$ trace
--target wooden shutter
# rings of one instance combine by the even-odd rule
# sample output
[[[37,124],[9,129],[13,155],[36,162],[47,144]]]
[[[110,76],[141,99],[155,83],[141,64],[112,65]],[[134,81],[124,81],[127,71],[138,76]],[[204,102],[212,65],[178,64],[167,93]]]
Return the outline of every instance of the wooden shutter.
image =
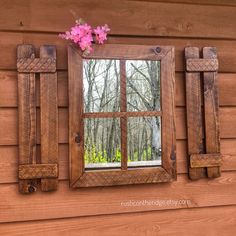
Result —
[[[187,117],[188,150],[190,167],[189,168],[189,175],[191,179],[197,179],[207,177],[215,178],[220,176],[220,170],[221,160],[220,147],[219,124],[219,105],[218,96],[217,77],[218,63],[216,49],[212,47],[203,47],[203,58],[200,58],[200,50],[196,47],[188,47],[185,49],[186,67],[186,95]]]
[[[42,46],[40,49],[40,58],[35,58],[35,50],[33,45],[23,45],[18,45],[17,52],[18,86],[19,116],[19,191],[22,193],[28,193],[36,191],[38,183],[38,179],[41,179],[41,187],[42,191],[49,191],[57,189],[58,165],[58,128],[57,99],[57,85],[56,62],[56,50],[54,46]],[[36,100],[35,73],[40,73],[40,107],[41,111],[40,115],[41,139],[41,162],[36,157],[36,150],[37,146],[36,139],[36,133],[40,133],[36,129]]]

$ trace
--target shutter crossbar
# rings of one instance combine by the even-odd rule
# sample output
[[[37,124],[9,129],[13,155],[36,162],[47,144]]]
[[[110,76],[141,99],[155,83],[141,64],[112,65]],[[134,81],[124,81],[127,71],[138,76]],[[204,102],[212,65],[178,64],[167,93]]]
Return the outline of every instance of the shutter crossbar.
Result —
[[[56,72],[56,60],[57,59],[48,57],[46,58],[19,58],[17,61],[17,68],[18,72],[22,72],[25,73],[29,72],[33,73],[50,72]]]
[[[58,168],[57,164],[30,164],[28,165],[19,165],[19,179],[26,179],[51,178],[57,178],[58,176]]]
[[[212,72],[217,71],[219,66],[218,64],[218,60],[216,59],[187,59],[186,62],[186,70],[189,72],[208,72],[206,71]]]

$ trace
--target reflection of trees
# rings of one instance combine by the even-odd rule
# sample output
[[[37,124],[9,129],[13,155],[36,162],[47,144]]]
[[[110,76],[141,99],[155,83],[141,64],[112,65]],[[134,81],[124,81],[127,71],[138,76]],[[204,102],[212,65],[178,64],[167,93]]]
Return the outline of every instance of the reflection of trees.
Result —
[[[119,65],[118,61],[112,60],[89,60],[84,63],[84,102],[85,112],[114,112],[119,110]],[[97,156],[98,162],[106,161],[111,162],[115,159],[117,150],[120,150],[120,135],[119,120],[114,118],[115,119],[86,119],[85,124],[85,143],[87,158],[89,162],[94,162]]]
[[[118,112],[120,104],[120,80],[119,61],[115,60],[88,60],[84,62],[84,108],[85,112]],[[126,61],[127,83],[127,107],[128,111],[151,111],[160,109],[160,96],[159,63],[155,61]],[[102,118],[98,119],[85,119],[85,147],[86,161],[91,162],[110,162],[119,161],[120,157],[120,133],[119,118]],[[128,118],[128,155],[130,160],[137,161],[158,159],[161,144],[160,135],[160,120],[156,117],[136,117],[132,118]]]
[[[149,111],[160,110],[160,90],[159,67],[159,62],[155,61],[127,61],[127,82],[128,86],[127,91],[128,109],[135,111]],[[132,122],[129,122],[128,125],[129,133],[132,133],[131,137],[133,137],[129,142],[129,155],[131,158],[134,157],[136,152],[138,161],[145,159],[146,160],[152,160],[159,159],[160,153],[161,141],[160,122],[157,117],[140,117],[138,118],[130,118],[135,124],[135,128],[131,129]]]

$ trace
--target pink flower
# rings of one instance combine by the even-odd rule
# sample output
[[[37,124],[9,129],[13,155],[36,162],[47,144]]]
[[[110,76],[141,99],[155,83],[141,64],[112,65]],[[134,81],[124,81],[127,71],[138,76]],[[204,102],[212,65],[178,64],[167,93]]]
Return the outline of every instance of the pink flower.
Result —
[[[107,25],[103,25],[105,26],[98,26],[98,27],[94,29],[94,34],[95,32],[96,39],[99,44],[103,44],[106,39],[107,41],[107,32],[111,31],[110,30]]]
[[[71,39],[71,35],[69,31],[66,31],[65,34],[59,34],[59,38],[60,37],[67,40]]]
[[[91,48],[93,39],[92,36],[92,34],[88,34],[83,37],[81,39],[79,43],[79,45],[82,51],[87,50],[85,51],[91,52],[92,50],[92,46]]]
[[[77,25],[71,28],[71,33],[72,35],[76,35],[80,38],[81,38],[88,34],[92,34],[92,30],[91,26],[88,25],[88,24],[85,24],[81,25]]]
[[[95,34],[96,43],[103,44],[106,39],[107,41],[107,34],[110,30],[107,25],[101,26],[96,26],[98,27],[94,29],[93,30],[91,26],[86,23],[81,19],[80,19],[76,21],[76,25],[72,27],[70,31],[67,31],[63,34],[59,34],[59,38],[60,37],[64,39],[73,41],[75,44],[79,45],[80,49],[85,53],[88,54],[93,50],[92,46],[93,40],[94,42],[93,34]]]

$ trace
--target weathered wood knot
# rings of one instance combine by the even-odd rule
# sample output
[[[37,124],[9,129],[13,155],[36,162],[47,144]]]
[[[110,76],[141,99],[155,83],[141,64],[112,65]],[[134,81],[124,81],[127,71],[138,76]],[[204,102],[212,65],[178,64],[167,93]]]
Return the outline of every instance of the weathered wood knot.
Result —
[[[79,144],[81,141],[81,139],[79,135],[80,134],[76,134],[75,138],[75,142]]]
[[[37,188],[35,186],[31,185],[29,185],[28,188],[28,192],[31,193],[36,192]]]
[[[157,54],[161,52],[161,47],[156,47],[154,50],[155,53]]]

